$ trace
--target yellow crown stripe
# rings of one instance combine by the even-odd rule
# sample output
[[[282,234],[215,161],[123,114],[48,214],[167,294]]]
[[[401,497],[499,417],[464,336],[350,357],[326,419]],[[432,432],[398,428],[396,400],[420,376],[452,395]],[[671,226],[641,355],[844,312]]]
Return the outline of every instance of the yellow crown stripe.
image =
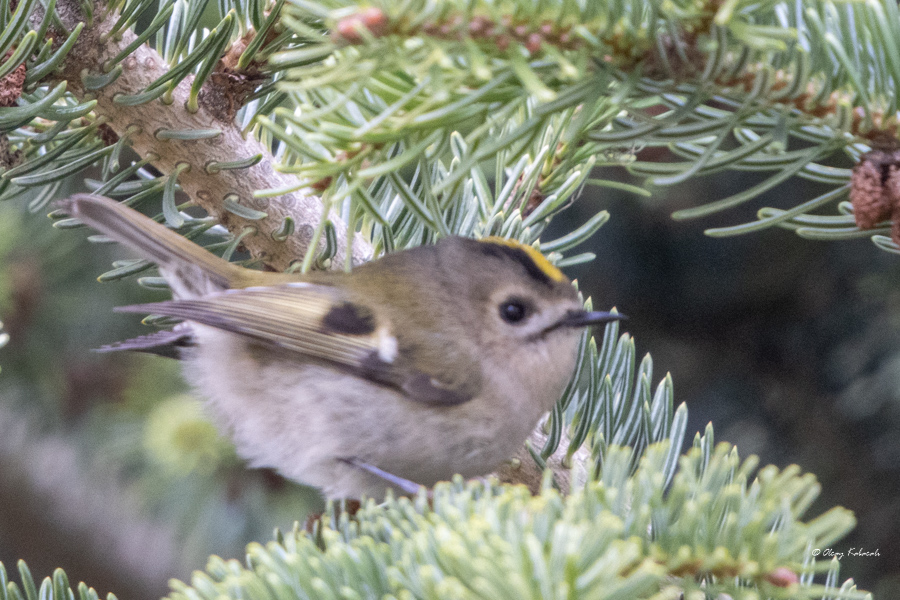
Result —
[[[508,239],[497,236],[491,236],[480,240],[483,242],[496,244],[524,251],[539,270],[552,280],[559,282],[566,281],[566,276],[556,267],[539,251],[533,247],[524,244],[514,239]]]

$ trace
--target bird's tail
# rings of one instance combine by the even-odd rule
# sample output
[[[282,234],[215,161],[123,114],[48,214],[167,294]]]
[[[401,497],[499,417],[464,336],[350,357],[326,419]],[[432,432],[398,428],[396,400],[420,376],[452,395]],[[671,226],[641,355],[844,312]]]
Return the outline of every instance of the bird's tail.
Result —
[[[59,202],[58,208],[93,228],[138,252],[141,256],[158,264],[176,296],[185,297],[203,295],[212,291],[241,286],[242,269],[215,255],[157,222],[131,208],[103,196],[79,193]]]

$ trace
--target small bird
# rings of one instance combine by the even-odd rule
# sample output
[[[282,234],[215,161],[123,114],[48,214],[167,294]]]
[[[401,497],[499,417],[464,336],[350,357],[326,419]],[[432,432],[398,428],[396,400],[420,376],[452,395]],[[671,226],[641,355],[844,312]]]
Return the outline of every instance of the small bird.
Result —
[[[406,494],[458,474],[467,478],[488,474],[516,452],[539,420],[557,401],[573,373],[579,337],[585,326],[622,318],[618,313],[585,311],[571,282],[536,249],[508,239],[447,237],[432,245],[395,252],[354,268],[351,272],[313,272],[301,275],[255,271],[231,264],[127,206],[98,195],[76,194],[60,203],[61,210],[155,262],[174,293],[171,301],[121,307],[120,311],[150,313],[184,320],[173,329],[108,346],[106,350],[143,350],[181,357],[186,378],[206,401],[217,423],[235,443],[238,453],[254,466],[275,468],[287,478],[319,488],[326,497],[337,499],[382,498],[388,488]]]

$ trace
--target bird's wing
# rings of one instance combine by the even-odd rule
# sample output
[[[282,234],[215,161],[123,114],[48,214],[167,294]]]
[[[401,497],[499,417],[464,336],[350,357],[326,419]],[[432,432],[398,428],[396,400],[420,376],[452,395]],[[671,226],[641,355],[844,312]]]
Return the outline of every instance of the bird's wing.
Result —
[[[363,303],[350,301],[339,288],[305,282],[295,282],[281,285],[228,290],[196,298],[120,307],[116,310],[127,312],[143,312],[183,319],[245,336],[267,346],[295,353],[305,358],[321,361],[349,371],[363,378],[396,388],[412,400],[432,405],[449,406],[464,403],[474,396],[476,386],[471,380],[458,384],[445,384],[438,375],[417,370],[411,357],[400,356],[400,345],[391,323],[380,321],[375,312]]]
[[[193,345],[193,336],[189,326],[183,323],[172,330],[163,330],[107,345],[95,349],[96,352],[134,351],[150,353],[169,358],[179,359],[182,355],[182,350]]]

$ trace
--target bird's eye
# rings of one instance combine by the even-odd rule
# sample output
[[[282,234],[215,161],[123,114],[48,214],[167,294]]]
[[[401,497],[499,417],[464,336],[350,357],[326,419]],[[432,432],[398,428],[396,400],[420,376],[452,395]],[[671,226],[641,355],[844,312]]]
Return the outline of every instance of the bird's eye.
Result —
[[[522,322],[528,315],[528,309],[526,303],[518,299],[510,299],[503,302],[499,308],[499,312],[502,319],[508,323],[515,324]]]

